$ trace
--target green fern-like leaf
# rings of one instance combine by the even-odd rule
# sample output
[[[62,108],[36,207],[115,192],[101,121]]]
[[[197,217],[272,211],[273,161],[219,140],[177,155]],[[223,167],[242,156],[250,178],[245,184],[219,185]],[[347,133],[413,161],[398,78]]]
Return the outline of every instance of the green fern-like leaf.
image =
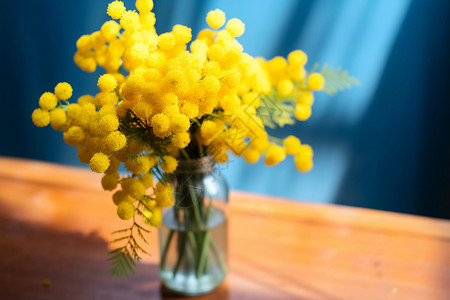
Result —
[[[155,136],[152,127],[146,121],[141,119],[131,110],[127,110],[124,116],[119,125],[120,131],[124,133],[128,140],[133,140],[140,145],[149,147],[150,145],[152,149],[152,153],[158,156],[161,156],[169,154],[167,148],[170,143],[170,138],[159,138]],[[125,152],[131,160],[137,158],[130,153]]]
[[[115,231],[112,233],[119,236],[111,242],[114,243],[118,243],[122,242],[123,245],[109,252],[108,256],[109,256],[108,260],[112,262],[111,276],[120,276],[122,279],[129,276],[129,272],[135,274],[134,268],[137,262],[141,260],[140,254],[148,254],[148,252],[138,243],[143,242],[148,245],[148,241],[143,234],[150,233],[150,230],[145,228],[136,221],[136,215],[141,217],[142,222],[149,221],[145,214],[140,210],[141,208],[148,209],[144,202],[140,201],[140,203],[136,209],[136,214],[133,218],[133,223],[131,227]]]
[[[108,261],[111,261],[112,265],[111,276],[119,276],[123,279],[128,277],[128,271],[135,274],[135,270],[136,264],[134,260],[130,255],[124,248],[119,248],[109,252],[109,256]]]
[[[114,243],[126,240],[127,239],[129,239],[129,236],[122,236],[124,237],[117,238],[111,241],[111,243]]]
[[[294,116],[295,110],[292,103],[288,102],[284,102],[277,99],[272,95],[272,96],[261,97],[261,104],[257,111],[257,116],[263,120],[264,125],[274,130],[277,126],[282,128],[286,125],[291,125],[295,123]]]
[[[111,234],[116,234],[125,233],[131,230],[131,228],[127,228],[118,230],[112,232]]]
[[[330,95],[334,95],[339,91],[346,89],[350,89],[354,85],[360,85],[360,83],[357,79],[353,77],[348,75],[348,72],[339,67],[335,69],[325,63],[321,68],[319,73],[321,73],[325,79],[325,85],[323,91]],[[319,69],[316,63],[310,72],[314,72]]]

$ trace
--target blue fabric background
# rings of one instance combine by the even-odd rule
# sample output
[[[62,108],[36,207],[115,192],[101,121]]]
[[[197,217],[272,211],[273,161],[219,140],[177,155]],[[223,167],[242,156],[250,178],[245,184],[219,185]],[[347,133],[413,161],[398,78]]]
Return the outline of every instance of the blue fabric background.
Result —
[[[449,22],[450,1],[390,0],[369,1],[355,0],[341,1],[327,0],[301,1],[287,0],[271,1],[205,0],[179,1],[156,1],[154,11],[157,17],[157,29],[159,33],[169,31],[174,24],[183,24],[192,27],[194,35],[207,25],[203,18],[210,9],[221,8],[229,18],[238,17],[246,24],[246,32],[239,40],[248,54],[270,58],[277,55],[286,56],[291,50],[302,49],[309,55],[309,68],[316,62],[342,66],[361,81],[362,85],[333,97],[322,95],[316,98],[312,116],[308,121],[272,132],[275,136],[298,135],[304,143],[311,144],[315,151],[315,166],[311,172],[302,175],[297,172],[291,159],[270,169],[259,163],[249,166],[240,159],[234,158],[221,168],[232,188],[308,201],[336,203],[439,217],[450,218],[450,182],[449,53]],[[0,56],[2,60],[1,85],[1,126],[0,155],[22,157],[78,165],[75,150],[64,144],[60,133],[49,128],[41,129],[33,127],[30,117],[41,93],[52,88],[60,81],[68,81],[74,86],[75,96],[96,92],[95,82],[100,73],[86,74],[75,66],[72,60],[78,36],[98,30],[108,17],[105,12],[108,1],[67,1],[43,0],[39,1],[7,1],[2,2]],[[124,1],[128,8],[134,8],[133,1]]]

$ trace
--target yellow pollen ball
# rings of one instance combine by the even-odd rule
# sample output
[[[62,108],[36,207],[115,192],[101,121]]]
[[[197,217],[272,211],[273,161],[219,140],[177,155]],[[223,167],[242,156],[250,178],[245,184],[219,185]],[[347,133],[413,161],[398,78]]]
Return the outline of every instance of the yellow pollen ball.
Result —
[[[72,88],[70,84],[66,82],[60,82],[62,83],[58,83],[55,88],[55,94],[57,98],[61,100],[65,100],[69,99],[72,95]]]
[[[63,109],[59,108],[57,108],[50,111],[50,123],[53,129],[58,130],[62,130],[63,126],[65,123],[67,119],[67,117],[66,113]]]
[[[181,107],[180,108],[180,112],[186,115],[189,119],[193,119],[194,118],[198,115],[199,109],[198,105],[195,104],[190,102],[183,102]]]
[[[240,107],[240,99],[235,95],[228,95],[220,99],[220,105],[227,114],[234,114]]]
[[[81,110],[84,115],[89,119],[93,117],[96,113],[96,108],[94,104],[92,103],[86,103],[81,106]]]
[[[154,13],[151,12],[147,14],[143,14],[141,13],[139,14],[140,22],[144,28],[154,28],[154,26],[156,22],[156,18]]]
[[[302,104],[310,106],[313,105],[314,101],[314,97],[312,92],[310,91],[305,91],[298,96],[297,100],[297,104]]]
[[[104,190],[110,191],[114,190],[117,186],[120,178],[120,176],[116,171],[115,173],[107,174],[104,175],[101,180],[101,183]]]
[[[244,23],[240,20],[236,18],[232,18],[234,19],[231,19],[227,22],[226,29],[232,36],[237,37],[241,36],[244,32],[245,31],[245,27]]]
[[[295,50],[288,55],[288,60],[289,64],[297,67],[301,67],[305,65],[307,61],[307,56],[303,51],[299,50]]]
[[[259,152],[250,148],[246,148],[243,152],[243,156],[246,162],[249,163],[253,164],[257,162],[259,160],[260,154]]]
[[[158,69],[152,68],[151,69],[147,69],[143,74],[144,79],[149,82],[153,81],[155,82],[159,82],[162,76],[161,72]]]
[[[94,101],[94,97],[90,95],[84,95],[80,97],[79,97],[77,101],[78,104],[83,105],[90,103],[93,103]]]
[[[142,43],[136,43],[131,47],[130,52],[131,56],[135,59],[139,61],[144,61],[147,56],[149,55],[149,51],[150,51],[149,45]]]
[[[142,119],[145,119],[152,115],[153,110],[152,106],[148,103],[143,101],[139,101],[134,104],[133,103],[132,109],[136,116]]]
[[[67,108],[66,113],[67,111],[67,116],[70,121],[74,121],[78,119],[82,113],[81,105],[74,103],[76,104],[70,104]]]
[[[284,149],[280,146],[273,144],[268,149],[265,155],[265,164],[268,166],[273,166],[284,160],[286,156],[286,153]]]
[[[190,125],[190,121],[188,117],[186,115],[182,114],[176,114],[171,121],[171,128],[172,132],[177,133],[185,132],[185,131],[189,130]]]
[[[288,136],[288,137],[284,139],[283,143],[287,154],[293,155],[297,154],[300,150],[301,144],[300,140],[297,137],[293,136]]]
[[[166,185],[161,183],[162,182],[158,182],[156,185],[155,189],[156,195],[156,201],[158,206],[161,207],[165,207],[172,206],[174,202],[173,187],[167,184]]]
[[[89,54],[89,52],[91,49],[91,39],[90,35],[83,35],[77,40],[76,44],[77,50],[84,54]]]
[[[96,69],[97,64],[96,60],[92,57],[86,57],[80,54],[80,52],[76,52],[73,59],[76,65],[86,72],[94,72]]]
[[[101,91],[105,92],[109,92],[114,90],[115,89],[117,85],[117,81],[115,77],[113,75],[109,74],[105,74],[101,76],[100,76],[97,84]]]
[[[313,150],[310,145],[301,145],[299,153],[300,153],[304,156],[312,158],[313,156]]]
[[[190,134],[187,132],[183,132],[179,133],[175,133],[172,137],[171,141],[172,145],[178,149],[182,149],[188,146],[189,142],[191,141]]]
[[[201,137],[207,140],[211,139],[217,134],[218,130],[218,128],[215,122],[208,120],[207,120],[202,123],[200,130]]]
[[[119,24],[116,22],[111,20],[104,23],[101,28],[100,31],[102,35],[107,41],[111,41],[115,39],[121,28]]]
[[[306,172],[312,169],[313,165],[313,163],[312,158],[307,157],[301,154],[298,154],[294,156],[294,162],[299,172]]]
[[[114,105],[110,104],[107,104],[103,106],[102,107],[99,111],[99,115],[102,116],[109,114],[116,115],[116,107]]]
[[[293,65],[289,65],[287,69],[287,73],[291,80],[295,81],[296,82],[303,82],[306,75],[306,71],[303,66],[298,67]]]
[[[105,172],[108,168],[110,164],[110,162],[108,156],[103,153],[99,152],[97,154],[96,152],[90,160],[90,166],[91,170],[98,173],[101,173]]]
[[[35,126],[39,127],[43,127],[47,126],[50,122],[50,116],[49,112],[40,108],[36,109],[35,109],[32,114],[32,120]]]
[[[120,18],[120,24],[127,32],[127,30],[131,31],[136,30],[139,26],[140,25],[139,20],[139,16],[137,12],[133,11],[124,11]]]
[[[43,93],[39,100],[39,106],[44,110],[50,110],[56,107],[58,100],[54,93],[48,92],[44,92],[46,93]]]
[[[126,191],[122,190],[119,190],[115,192],[112,197],[113,199],[114,204],[118,205],[122,202],[128,202],[132,203],[133,201],[133,200]]]
[[[295,116],[298,120],[303,121],[307,120],[311,115],[311,107],[307,105],[301,104],[299,105],[297,105],[295,109]]]
[[[171,123],[178,115],[180,115],[179,111],[179,107],[176,105],[171,105],[163,108],[162,113],[166,115],[170,119]]]
[[[122,133],[119,131],[113,131],[106,137],[105,142],[105,143],[107,147],[110,151],[118,151],[122,149],[126,146],[127,142],[126,136]]]
[[[215,33],[209,29],[202,29],[197,36],[197,40],[203,41],[207,43],[208,45],[213,41]],[[191,46],[192,48],[192,45]]]
[[[167,93],[163,95],[159,101],[158,101],[161,106],[165,107],[174,106],[178,106],[178,98],[176,94],[172,93]]]
[[[145,186],[138,180],[136,179],[132,181],[131,182],[127,187],[127,190],[132,197],[139,200],[140,199],[144,196],[146,190]]]
[[[146,174],[140,177],[139,180],[145,187],[146,188],[152,187],[153,185],[153,174],[149,173],[146,173]]]
[[[162,157],[163,163],[161,166],[162,170],[167,173],[171,173],[175,171],[178,165],[178,161],[173,157],[167,155]]]
[[[112,173],[116,173],[120,166],[120,161],[115,157],[111,157],[110,160],[110,165],[106,171],[104,172],[108,174]]]
[[[218,31],[215,37],[215,42],[223,42],[223,43],[227,42],[231,42],[233,38],[233,37],[230,32],[229,32],[226,30],[221,30],[219,31]],[[226,51],[225,47],[222,46],[224,45],[220,45],[221,48],[225,48],[223,49],[221,49]]]
[[[82,163],[89,164],[89,163],[94,151],[89,151],[91,150],[85,147],[77,147],[78,153],[77,151],[77,156],[80,162]]]
[[[294,85],[293,85],[292,81],[286,79],[279,81],[279,83],[277,84],[277,88],[279,92],[282,96],[286,96],[292,93],[294,89]]]
[[[202,79],[201,83],[204,87],[207,93],[211,94],[215,94],[219,92],[220,88],[220,82],[218,78],[214,76],[206,76],[206,77]]]
[[[279,76],[283,75],[287,67],[287,63],[285,59],[283,57],[277,56],[267,62],[266,66],[271,75],[276,77]]]
[[[325,80],[323,76],[319,73],[313,73],[308,76],[307,81],[308,88],[315,91],[318,91],[324,88]]]
[[[144,174],[148,172],[149,171],[151,167],[151,163],[150,159],[147,155],[143,155],[141,156],[137,156],[135,160],[131,159],[130,159],[125,162],[125,166],[127,170],[136,175]]]
[[[165,50],[169,50],[175,47],[176,43],[176,38],[174,34],[169,32],[170,33],[164,33],[158,36],[158,45],[161,49]]]
[[[151,120],[151,124],[153,128],[153,130],[156,136],[160,137],[164,137],[169,135],[171,133],[169,132],[170,126],[170,121],[168,117],[164,114],[161,113],[154,115]]]
[[[173,26],[173,27],[172,31],[176,39],[176,42],[180,44],[185,44],[189,42],[191,40],[192,36],[192,32],[191,28],[181,25],[178,24],[178,25]]]
[[[218,9],[208,12],[206,19],[207,22],[210,27],[214,29],[217,29],[224,25],[226,20],[224,12]]]
[[[135,208],[133,204],[127,201],[121,201],[118,205],[117,209],[117,213],[120,219],[124,220],[128,220],[132,218],[135,212]]]
[[[73,146],[80,146],[84,144],[86,136],[82,128],[78,126],[72,126],[64,133],[63,137],[65,142],[70,145]]]
[[[125,82],[125,76],[123,74],[119,73],[113,73],[115,74],[111,74],[116,78],[117,83],[117,87],[120,87],[121,84]]]
[[[98,122],[97,132],[101,135],[107,135],[114,131],[118,129],[119,125],[119,120],[117,116],[111,114],[107,114],[101,118],[99,124]]]
[[[118,0],[111,2],[108,6],[107,11],[107,13],[111,18],[115,19],[119,19],[126,10],[126,9],[123,2],[121,1],[116,1]]]
[[[140,13],[141,14],[145,14],[143,15],[150,13],[153,8],[154,4],[152,0],[136,0],[135,6]]]
[[[160,208],[156,207],[152,210],[152,212],[153,214],[150,220],[153,227],[159,227],[161,225],[162,219],[162,212]]]

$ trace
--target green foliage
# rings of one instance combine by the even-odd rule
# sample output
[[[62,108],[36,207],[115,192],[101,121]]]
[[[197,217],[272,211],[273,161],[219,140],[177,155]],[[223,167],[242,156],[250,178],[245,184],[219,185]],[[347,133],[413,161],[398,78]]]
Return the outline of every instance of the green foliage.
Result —
[[[112,265],[112,269],[111,274],[113,276],[119,276],[123,279],[127,277],[128,277],[128,271],[129,271],[134,274],[135,274],[135,270],[134,269],[136,265],[136,263],[132,257],[131,258],[130,254],[124,251],[120,248],[119,248],[109,252],[109,256],[108,261],[111,261]]]
[[[294,103],[285,101],[280,101],[275,93],[270,94],[272,95],[261,97],[261,104],[257,110],[257,116],[263,120],[264,125],[274,130],[277,126],[282,128],[286,125],[291,125],[295,123],[295,119],[294,115],[295,111]]]
[[[354,85],[360,85],[360,82],[356,78],[349,76],[347,71],[343,70],[339,67],[335,69],[327,64],[324,64],[318,73],[321,73],[325,79],[325,85],[322,91],[323,91],[330,95],[334,95],[339,91],[346,89],[350,89]],[[315,64],[312,69],[310,73],[317,72],[318,68],[319,68],[318,64]]]
[[[153,153],[161,157],[168,154],[167,148],[170,143],[170,139],[166,138],[162,138],[156,137],[150,124],[136,116],[132,110],[127,110],[125,117],[120,119],[120,131],[124,133],[127,137],[127,139],[133,139],[140,145],[151,148]]]
[[[136,215],[140,216],[143,222],[151,226],[151,220],[146,217],[145,211],[150,210],[146,204],[142,201],[139,201],[138,207],[136,209],[136,214],[133,218],[133,223],[131,227],[112,232],[113,236],[115,234],[119,236],[111,242],[116,243],[124,242],[126,243],[108,253],[108,260],[112,262],[111,276],[119,276],[123,279],[128,277],[129,272],[135,274],[136,263],[141,260],[140,254],[148,254],[138,242],[138,240],[148,244],[144,234],[151,232],[136,222]]]

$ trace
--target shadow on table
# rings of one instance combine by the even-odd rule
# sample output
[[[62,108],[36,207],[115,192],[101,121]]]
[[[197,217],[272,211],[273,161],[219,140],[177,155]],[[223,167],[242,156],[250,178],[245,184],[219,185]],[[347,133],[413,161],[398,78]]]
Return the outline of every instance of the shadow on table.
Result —
[[[0,289],[3,299],[147,299],[175,299],[181,297],[171,293],[160,284],[157,264],[139,264],[136,269],[136,274],[124,280],[110,277],[110,263],[107,259],[108,242],[94,233],[88,235],[77,232],[69,232],[38,224],[30,223],[14,219],[6,214],[4,209],[0,209]],[[228,290],[225,285],[213,293],[198,298],[200,299],[228,299]]]

